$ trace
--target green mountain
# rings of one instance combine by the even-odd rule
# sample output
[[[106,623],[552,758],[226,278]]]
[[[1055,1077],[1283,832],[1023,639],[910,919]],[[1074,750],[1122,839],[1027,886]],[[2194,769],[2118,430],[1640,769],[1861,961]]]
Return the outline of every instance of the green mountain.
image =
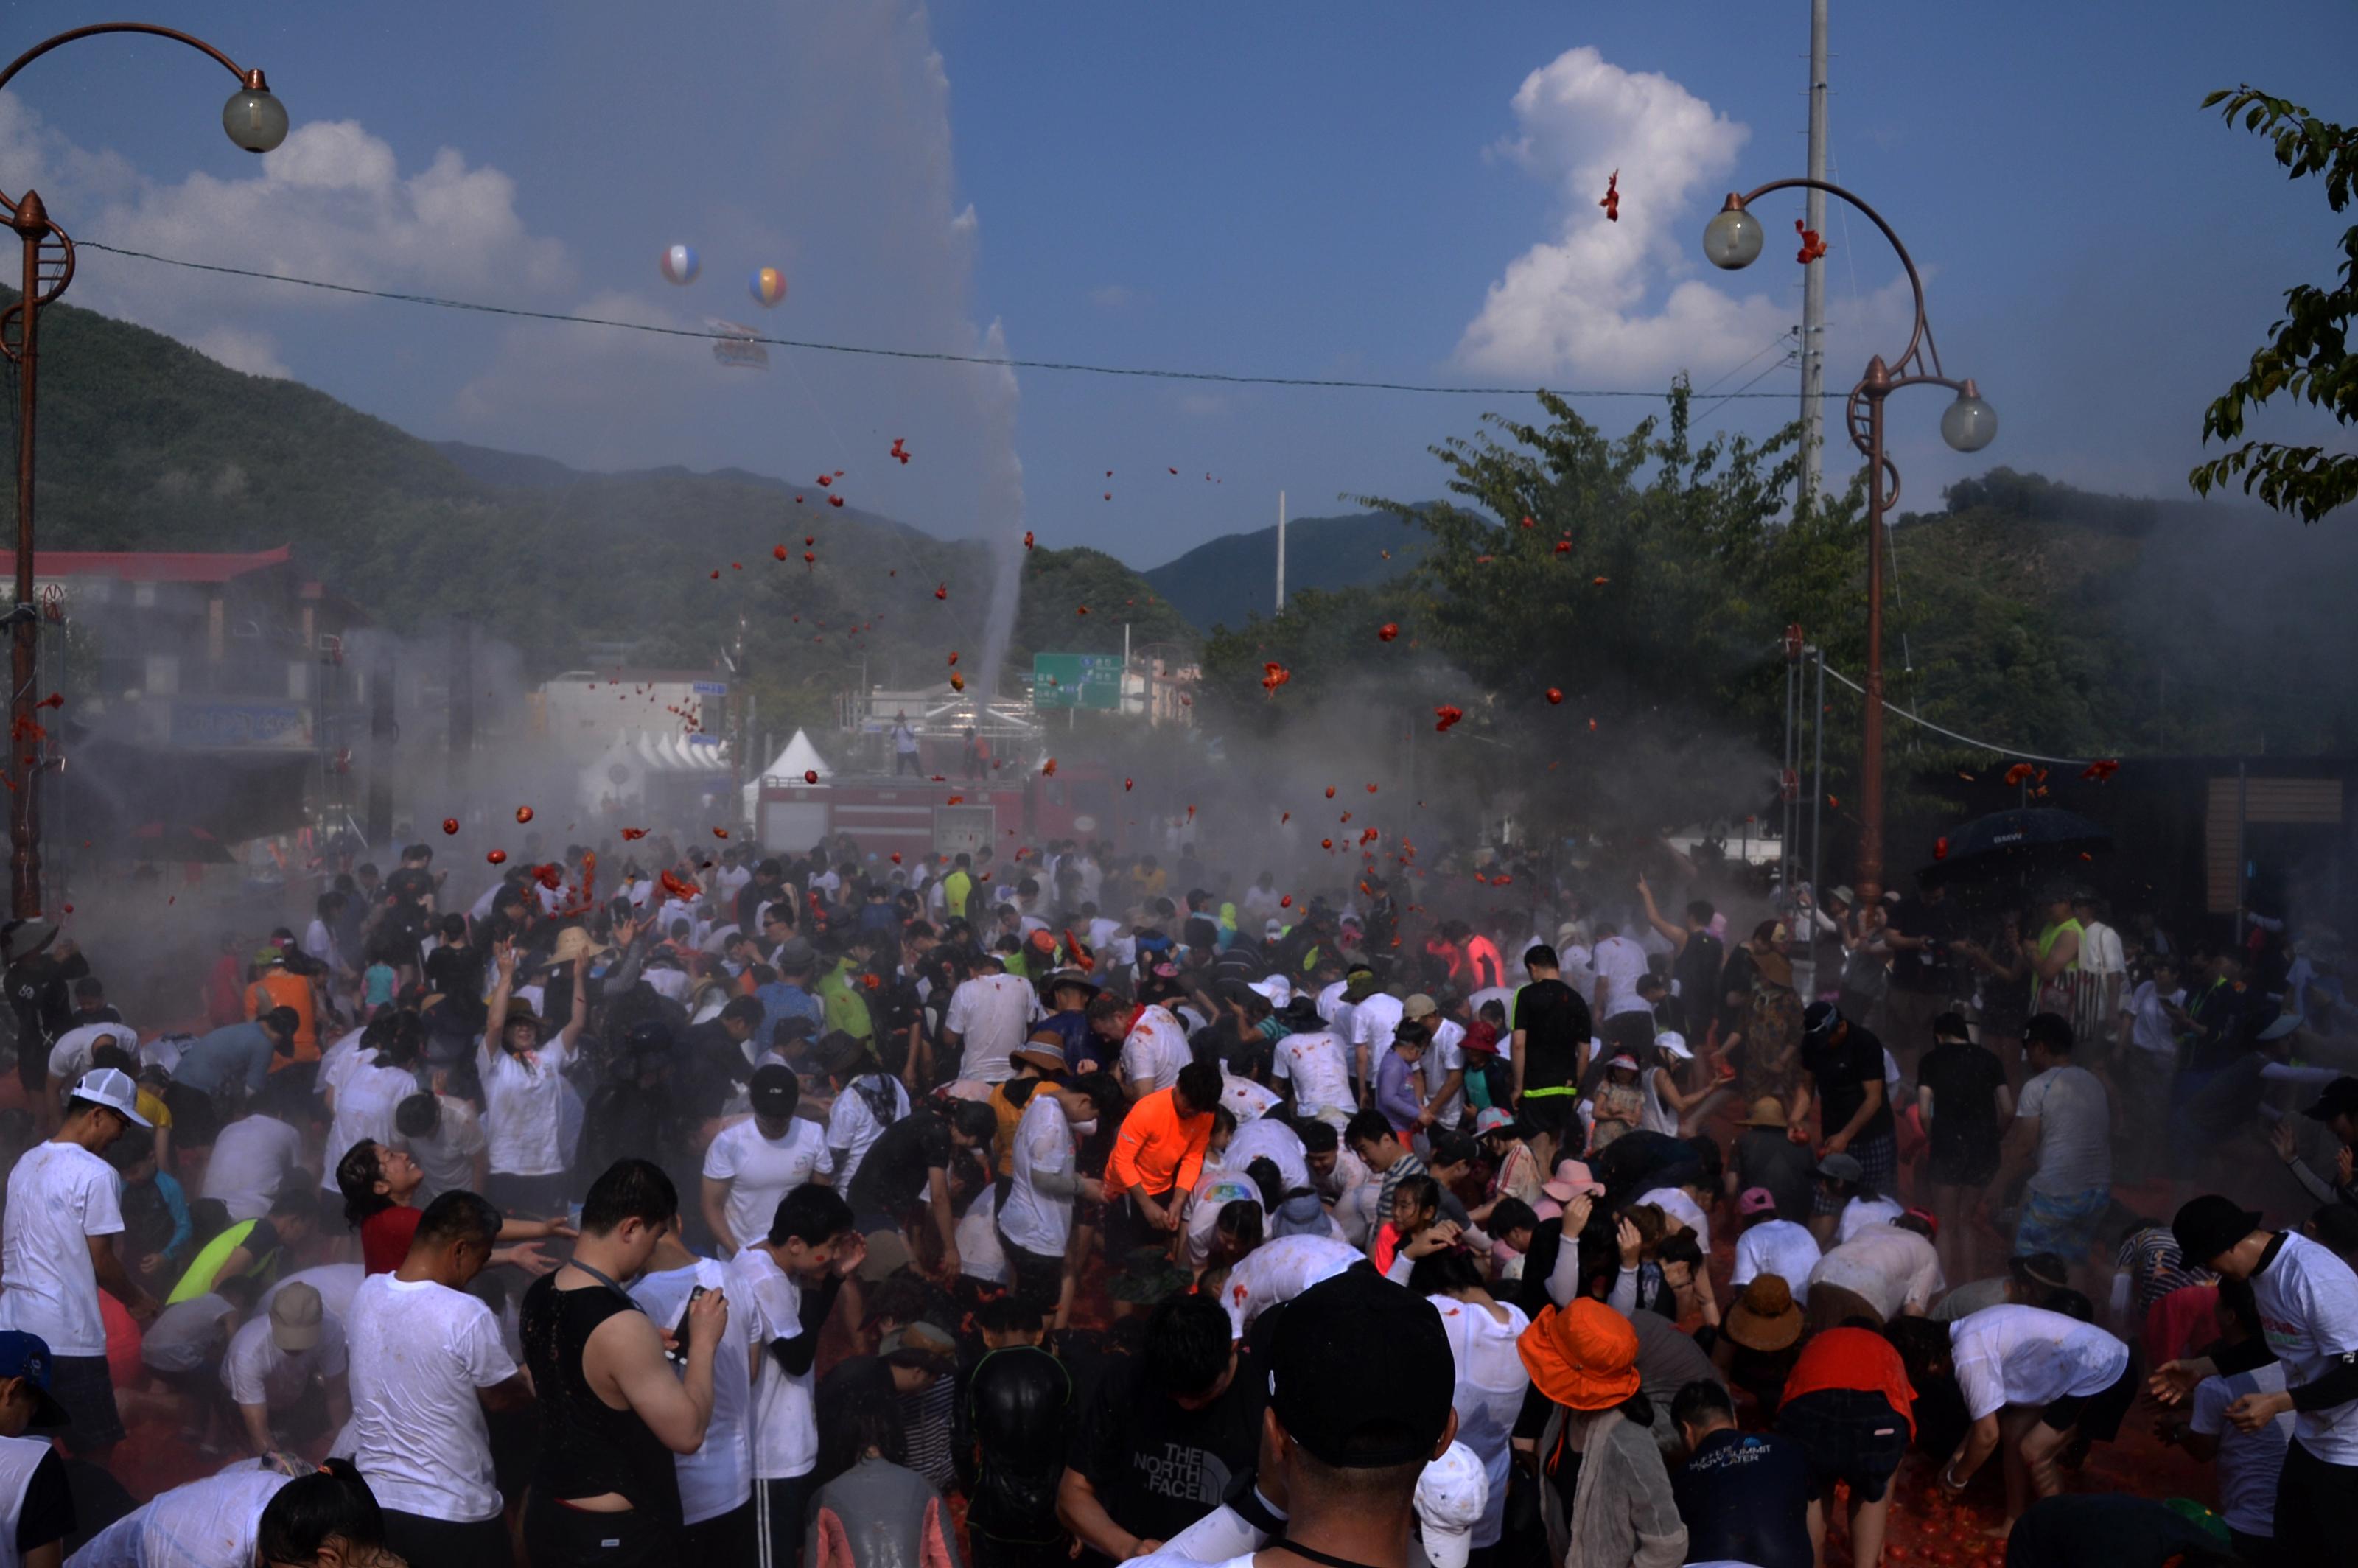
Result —
[[[834,692],[868,678],[912,686],[941,680],[951,648],[979,654],[993,566],[979,541],[944,541],[854,505],[832,506],[827,491],[740,470],[588,474],[544,459],[419,439],[300,384],[243,374],[149,330],[66,306],[43,310],[38,492],[40,546],[53,550],[250,550],[291,544],[306,567],[396,632],[418,631],[463,613],[518,649],[527,679],[585,664],[588,650],[627,646],[635,664],[702,668],[739,633],[764,711],[783,719],[826,715]],[[1031,650],[1118,651],[1126,617],[1139,640],[1195,644],[1195,630],[1137,575],[1099,551],[1036,551],[1026,557],[1026,593],[1009,664],[1028,671]]]
[[[1276,528],[1223,535],[1141,574],[1196,628],[1241,627],[1251,615],[1268,616],[1274,609]],[[1287,586],[1289,593],[1306,589],[1325,591],[1385,584],[1404,576],[1422,559],[1428,542],[1424,534],[1383,513],[1290,520],[1287,528]]]

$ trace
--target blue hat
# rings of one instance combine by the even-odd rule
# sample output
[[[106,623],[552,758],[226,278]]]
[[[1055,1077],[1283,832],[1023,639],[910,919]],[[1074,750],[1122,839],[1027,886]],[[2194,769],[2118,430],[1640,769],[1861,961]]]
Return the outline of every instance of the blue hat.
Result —
[[[36,1427],[59,1427],[71,1424],[69,1413],[49,1392],[52,1357],[45,1339],[26,1331],[0,1331],[0,1379],[22,1377],[36,1393],[36,1411],[29,1425]]]

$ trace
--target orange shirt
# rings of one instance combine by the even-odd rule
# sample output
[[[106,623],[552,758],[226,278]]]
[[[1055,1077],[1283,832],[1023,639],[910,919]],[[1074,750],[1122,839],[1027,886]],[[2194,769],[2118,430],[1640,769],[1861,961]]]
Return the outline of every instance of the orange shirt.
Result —
[[[317,1062],[320,1056],[317,1033],[314,998],[308,980],[276,968],[247,988],[244,1005],[245,1017],[250,1022],[274,1007],[284,1006],[294,1010],[299,1018],[291,1055],[274,1055],[271,1066],[273,1073],[294,1062]]]
[[[1898,1351],[1880,1335],[1868,1330],[1840,1327],[1823,1331],[1807,1342],[1786,1383],[1781,1400],[1788,1403],[1805,1393],[1832,1390],[1879,1392],[1914,1433],[1912,1410],[1915,1395]]]
[[[1134,1102],[1120,1126],[1107,1171],[1109,1191],[1140,1191],[1155,1197],[1176,1189],[1192,1191],[1197,1182],[1214,1119],[1208,1111],[1183,1120],[1175,1111],[1175,1088],[1166,1087]]]

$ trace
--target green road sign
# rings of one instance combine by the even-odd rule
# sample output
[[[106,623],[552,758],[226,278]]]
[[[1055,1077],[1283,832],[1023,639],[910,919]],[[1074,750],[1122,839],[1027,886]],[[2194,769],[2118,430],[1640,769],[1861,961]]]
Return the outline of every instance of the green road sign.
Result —
[[[1123,662],[1119,654],[1034,654],[1033,704],[1035,709],[1077,708],[1113,710],[1120,708]]]

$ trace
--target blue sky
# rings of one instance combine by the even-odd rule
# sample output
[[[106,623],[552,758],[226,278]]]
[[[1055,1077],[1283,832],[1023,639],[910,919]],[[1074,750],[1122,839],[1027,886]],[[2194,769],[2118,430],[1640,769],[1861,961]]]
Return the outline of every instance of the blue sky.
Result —
[[[216,44],[267,69],[298,127],[287,148],[257,164],[215,128],[227,75],[159,41],[88,40],[35,64],[0,99],[0,186],[38,185],[76,237],[390,288],[687,325],[719,316],[785,335],[921,349],[971,350],[994,321],[1022,356],[1265,373],[1653,390],[1679,367],[1726,391],[1772,365],[1800,294],[1788,241],[1733,279],[1710,274],[1695,242],[1721,191],[1801,171],[1807,5],[1203,5],[783,4],[268,6],[224,1],[193,19]],[[1915,506],[1959,474],[1997,461],[2103,488],[2182,496],[2204,402],[2236,372],[2290,283],[2326,277],[2339,228],[2314,185],[2288,188],[2260,144],[2195,109],[2205,90],[2249,80],[2347,120],[2358,11],[2345,4],[1859,6],[1834,0],[1833,172],[1886,211],[1930,276],[1931,312],[1952,373],[1975,375],[2002,416],[1998,443],[1972,461],[1940,448],[1937,392],[1895,401],[1893,440]],[[697,344],[324,298],[87,253],[71,300],[152,324],[243,368],[292,375],[418,433],[546,453],[586,467],[735,466],[790,475],[841,467],[852,500],[952,535],[1007,523],[989,502],[1007,409],[988,373],[793,353],[765,375],[719,369]],[[1047,544],[1094,543],[1141,566],[1272,516],[1282,487],[1297,516],[1343,510],[1338,493],[1433,494],[1439,471],[1423,449],[1513,400],[1193,386],[1023,372],[1013,428],[1028,525]],[[1844,386],[1902,333],[1888,254],[1864,222],[1831,222],[1829,384]],[[674,240],[698,245],[706,272],[691,289],[667,288],[654,259]],[[12,42],[112,12],[12,6]],[[1789,404],[1717,405],[1709,427],[1766,432]],[[1607,232],[1592,206],[1600,162],[1622,166],[1623,222]],[[743,290],[757,265],[788,271],[788,300],[766,313]],[[1617,430],[1650,406],[1599,400],[1583,411]],[[1763,204],[1774,237],[1801,210],[1790,197]],[[1773,369],[1754,391],[1791,389],[1795,373]]]

